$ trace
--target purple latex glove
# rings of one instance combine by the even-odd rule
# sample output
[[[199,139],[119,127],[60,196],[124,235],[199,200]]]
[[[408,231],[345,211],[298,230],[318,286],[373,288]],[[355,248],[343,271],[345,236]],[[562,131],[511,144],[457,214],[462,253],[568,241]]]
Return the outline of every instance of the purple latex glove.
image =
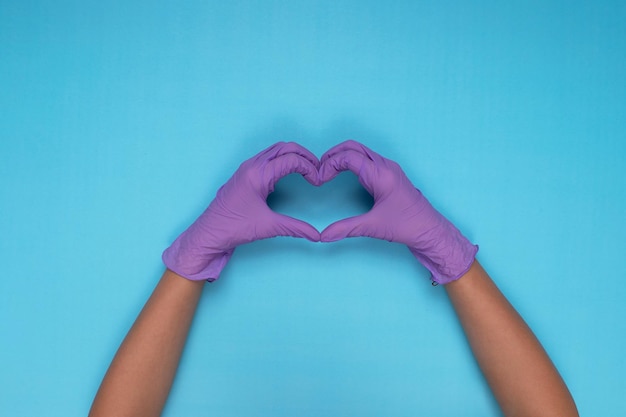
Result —
[[[242,164],[226,184],[219,189],[215,198],[201,216],[164,251],[162,258],[167,267],[178,274],[191,280],[216,280],[230,258],[236,246],[257,240],[279,236],[301,237],[313,241],[320,241],[320,234],[316,229],[307,223],[272,211],[266,204],[266,198],[274,189],[275,183],[284,176],[295,172],[299,173],[311,184],[318,185],[318,173],[319,161],[313,154],[298,144],[280,142],[268,148]]]
[[[325,183],[342,171],[349,170],[357,175],[361,184],[374,197],[374,205],[367,213],[335,222],[321,232],[321,241],[326,242],[336,241],[346,237],[371,237],[406,244],[413,254],[432,274],[433,281],[440,284],[445,284],[460,278],[471,266],[479,247],[470,243],[449,221],[436,211],[419,190],[414,187],[398,164],[377,154],[358,142],[349,140],[334,147],[321,156],[320,183]]]

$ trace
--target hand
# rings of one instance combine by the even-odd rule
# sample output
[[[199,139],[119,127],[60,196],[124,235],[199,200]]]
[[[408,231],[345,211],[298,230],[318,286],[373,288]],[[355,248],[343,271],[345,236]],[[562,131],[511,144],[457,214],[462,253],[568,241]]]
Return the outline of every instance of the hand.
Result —
[[[335,222],[321,232],[321,241],[326,242],[336,241],[348,237],[371,237],[405,244],[419,261],[431,272],[436,283],[446,284],[459,278],[470,268],[478,248],[470,243],[455,227],[436,210],[432,206],[419,190],[415,188],[397,163],[383,157],[356,141],[346,141],[332,148],[322,156],[320,170],[320,183],[325,183],[342,171],[349,170],[358,176],[360,183],[374,197],[374,205],[367,213]]]
[[[163,261],[169,269],[186,278],[193,280],[216,280],[230,258],[236,246],[256,240],[279,236],[301,237],[313,241],[320,241],[320,234],[314,227],[305,222],[272,211],[266,204],[266,198],[274,189],[275,183],[284,176],[295,172],[300,173],[311,185],[318,185],[318,173],[319,161],[313,154],[298,144],[280,142],[270,147],[243,163],[226,184],[220,188],[215,198],[203,214],[184,232],[173,243],[163,254]]]

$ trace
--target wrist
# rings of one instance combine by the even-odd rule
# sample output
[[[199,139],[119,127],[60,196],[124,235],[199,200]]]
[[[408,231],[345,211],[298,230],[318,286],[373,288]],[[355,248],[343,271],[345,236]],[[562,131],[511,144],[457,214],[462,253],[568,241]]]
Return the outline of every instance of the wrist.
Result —
[[[175,242],[162,253],[162,260],[166,267],[177,274],[189,280],[196,281],[206,280],[210,282],[217,280],[235,250],[231,249],[224,252],[220,252],[200,247],[192,241],[190,242],[182,234]]]
[[[475,259],[476,254],[479,249],[478,245],[472,244],[457,228],[444,218],[442,216],[443,221],[437,227],[420,237],[419,244],[408,248],[412,254],[430,271],[433,282],[440,284],[446,284],[459,279],[470,269]]]

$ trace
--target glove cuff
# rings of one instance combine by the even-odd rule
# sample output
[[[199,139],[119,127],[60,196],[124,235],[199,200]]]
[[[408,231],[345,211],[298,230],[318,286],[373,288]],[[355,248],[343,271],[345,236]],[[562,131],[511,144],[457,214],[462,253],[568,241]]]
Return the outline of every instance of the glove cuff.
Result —
[[[473,244],[466,238],[450,222],[446,221],[441,226],[445,230],[439,230],[435,233],[429,233],[433,238],[429,239],[419,248],[408,247],[411,252],[431,273],[431,279],[438,284],[447,284],[460,278],[469,270],[475,259],[479,246]]]
[[[162,260],[166,267],[179,275],[190,280],[196,281],[205,280],[212,282],[218,279],[222,271],[233,254],[234,248],[226,252],[209,254],[203,253],[194,253],[188,250],[181,250],[180,245],[180,240],[176,240],[172,245],[163,252],[162,256]]]

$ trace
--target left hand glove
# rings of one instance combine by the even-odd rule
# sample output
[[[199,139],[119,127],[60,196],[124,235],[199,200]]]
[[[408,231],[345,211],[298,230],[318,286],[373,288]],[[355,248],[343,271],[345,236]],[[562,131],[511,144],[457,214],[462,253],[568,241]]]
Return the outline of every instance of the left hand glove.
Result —
[[[308,223],[272,211],[266,204],[267,197],[272,192],[277,181],[287,175],[295,172],[300,173],[311,185],[319,185],[318,174],[319,161],[313,154],[298,144],[280,142],[270,147],[243,163],[226,184],[219,189],[216,196],[204,213],[165,250],[162,257],[165,264],[169,269],[190,280],[216,280],[237,246],[257,240],[279,236],[288,236],[305,238],[311,241],[320,241],[320,233]]]

